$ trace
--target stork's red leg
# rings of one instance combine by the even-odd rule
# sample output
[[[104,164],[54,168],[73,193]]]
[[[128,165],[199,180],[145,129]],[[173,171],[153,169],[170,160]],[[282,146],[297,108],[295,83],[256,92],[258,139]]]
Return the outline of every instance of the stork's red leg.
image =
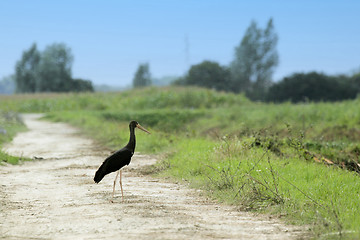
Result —
[[[119,174],[120,170],[119,170],[116,175],[114,182],[113,187],[112,200],[111,198],[110,202],[114,202],[113,201],[115,190],[116,181]]]
[[[120,183],[122,198],[122,203],[124,201],[123,197],[123,193],[122,182],[122,170],[119,170],[120,174]]]

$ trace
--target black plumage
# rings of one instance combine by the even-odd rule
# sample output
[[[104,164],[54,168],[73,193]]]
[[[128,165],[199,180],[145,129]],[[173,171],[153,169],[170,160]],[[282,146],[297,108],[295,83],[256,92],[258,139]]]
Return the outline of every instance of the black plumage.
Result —
[[[117,174],[114,183],[113,192],[113,196],[115,189],[115,184],[117,177],[120,172],[120,185],[122,191],[121,173],[121,168],[129,164],[134,153],[136,144],[135,132],[135,128],[138,128],[148,133],[150,133],[145,129],[136,121],[131,121],[129,125],[130,131],[130,138],[128,144],[124,147],[106,158],[102,164],[96,172],[94,178],[95,183],[99,183],[104,177],[106,175],[112,172],[116,172],[116,171],[120,170]],[[123,192],[122,195],[123,197]]]
[[[105,159],[103,163],[100,167],[96,172],[94,179],[95,183],[99,183],[104,177],[106,175],[112,172],[114,172],[129,164],[133,155],[133,151],[126,146],[126,147],[123,148],[117,151],[113,154]]]

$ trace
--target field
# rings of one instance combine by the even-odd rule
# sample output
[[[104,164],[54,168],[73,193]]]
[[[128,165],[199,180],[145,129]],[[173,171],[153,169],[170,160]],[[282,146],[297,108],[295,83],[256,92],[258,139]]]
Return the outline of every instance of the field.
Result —
[[[162,160],[156,165],[148,169],[148,173],[187,182],[193,187],[203,189],[212,197],[219,201],[237,205],[242,210],[270,213],[291,223],[309,226],[314,236],[329,238],[347,237],[352,239],[360,236],[358,229],[360,222],[360,175],[360,99],[335,103],[267,104],[250,102],[244,96],[217,92],[209,90],[193,88],[146,88],[118,93],[17,95],[0,97],[0,108],[3,116],[15,116],[12,112],[40,112],[47,113],[47,118],[56,121],[65,121],[83,129],[85,134],[114,150],[128,141],[128,121],[135,119],[153,133],[148,136],[138,134],[137,151],[160,156]],[[9,120],[2,122],[9,134],[2,134],[2,142],[9,141],[16,131],[23,130],[19,121]]]

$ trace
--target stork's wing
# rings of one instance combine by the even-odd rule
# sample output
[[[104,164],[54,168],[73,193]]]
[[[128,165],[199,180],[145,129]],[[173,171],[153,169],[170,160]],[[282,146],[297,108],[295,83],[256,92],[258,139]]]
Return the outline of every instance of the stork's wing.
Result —
[[[123,148],[106,158],[102,164],[96,172],[94,179],[95,182],[98,183],[102,180],[104,176],[112,172],[114,172],[129,164],[132,156],[133,152],[126,148]]]

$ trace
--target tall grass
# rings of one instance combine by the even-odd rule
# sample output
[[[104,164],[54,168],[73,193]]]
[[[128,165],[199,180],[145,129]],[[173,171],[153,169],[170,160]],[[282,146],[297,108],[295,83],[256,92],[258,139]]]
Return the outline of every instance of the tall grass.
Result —
[[[1,106],[2,110],[21,112],[44,112],[63,111],[86,110],[92,110],[96,111],[103,110],[113,110],[120,111],[132,109],[133,110],[156,109],[168,108],[171,109],[184,109],[226,107],[235,105],[239,106],[250,102],[242,95],[229,94],[216,92],[216,91],[197,88],[144,88],[142,89],[132,90],[116,93],[80,93],[58,94],[41,94],[31,95],[27,94],[12,96],[0,96]]]
[[[285,219],[293,224],[308,224],[310,228],[317,237],[321,237],[322,233],[331,232],[336,232],[338,236],[347,236],[351,239],[360,237],[358,230],[360,219],[359,211],[360,181],[357,174],[298,158],[295,150],[283,156],[276,155],[267,148],[257,146],[252,138],[239,139],[233,138],[217,142],[201,139],[188,139],[177,143],[177,153],[172,155],[167,161],[168,168],[160,174],[170,175],[178,179],[190,182],[193,187],[206,189],[212,197],[224,202],[237,205],[243,210],[255,210],[263,212],[269,212]]]

